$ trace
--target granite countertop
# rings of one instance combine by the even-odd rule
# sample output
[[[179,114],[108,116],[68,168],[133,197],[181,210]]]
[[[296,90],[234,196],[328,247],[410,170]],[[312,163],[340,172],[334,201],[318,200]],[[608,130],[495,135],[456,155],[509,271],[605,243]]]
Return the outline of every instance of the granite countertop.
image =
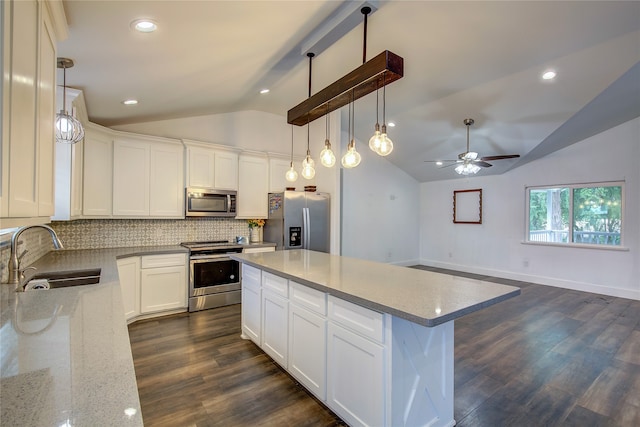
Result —
[[[306,250],[290,250],[285,251],[239,254],[233,254],[231,258],[357,304],[402,318],[424,326],[432,327],[519,295],[520,288],[478,280],[438,273]]]
[[[22,426],[142,426],[143,424],[131,351],[117,271],[116,258],[167,253],[189,253],[183,246],[168,246],[106,249],[52,251],[32,265],[40,272],[74,270],[100,267],[102,271],[99,284],[40,291],[14,292],[14,285],[0,284],[0,388],[2,399],[0,418],[3,425]]]

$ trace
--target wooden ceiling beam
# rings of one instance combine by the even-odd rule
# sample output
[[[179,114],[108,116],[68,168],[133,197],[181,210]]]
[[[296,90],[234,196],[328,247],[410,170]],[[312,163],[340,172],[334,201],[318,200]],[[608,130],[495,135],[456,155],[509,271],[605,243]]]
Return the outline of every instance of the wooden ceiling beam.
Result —
[[[305,125],[327,114],[348,104],[352,99],[356,100],[403,77],[403,58],[387,50],[386,50],[312,96],[289,110],[287,116],[287,123],[299,126]]]

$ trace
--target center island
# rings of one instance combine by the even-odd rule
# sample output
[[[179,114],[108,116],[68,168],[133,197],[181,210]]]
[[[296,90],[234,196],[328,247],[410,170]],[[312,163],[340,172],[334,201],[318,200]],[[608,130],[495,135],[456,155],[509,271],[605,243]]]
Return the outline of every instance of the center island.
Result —
[[[519,288],[489,282],[306,250],[289,250],[263,253],[232,254],[232,258],[242,263],[242,337],[253,341],[312,393],[351,426],[454,426],[454,319],[521,294]]]

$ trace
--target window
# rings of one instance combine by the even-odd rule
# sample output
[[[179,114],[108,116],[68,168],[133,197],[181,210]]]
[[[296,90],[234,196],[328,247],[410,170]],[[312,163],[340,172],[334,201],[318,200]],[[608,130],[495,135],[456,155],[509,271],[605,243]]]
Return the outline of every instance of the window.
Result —
[[[557,186],[551,187],[530,187],[526,189],[528,209],[528,228],[526,242],[535,242],[574,245],[597,245],[622,246],[622,224],[623,220],[622,209],[624,195],[622,182],[605,183]]]

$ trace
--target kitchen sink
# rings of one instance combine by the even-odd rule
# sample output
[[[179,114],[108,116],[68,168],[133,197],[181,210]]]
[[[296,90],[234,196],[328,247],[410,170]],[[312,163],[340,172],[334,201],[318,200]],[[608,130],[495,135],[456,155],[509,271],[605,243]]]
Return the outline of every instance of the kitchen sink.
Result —
[[[67,287],[95,284],[100,283],[101,268],[92,268],[92,269],[65,271],[53,272],[46,272],[35,274],[24,287],[25,291],[53,289]]]

